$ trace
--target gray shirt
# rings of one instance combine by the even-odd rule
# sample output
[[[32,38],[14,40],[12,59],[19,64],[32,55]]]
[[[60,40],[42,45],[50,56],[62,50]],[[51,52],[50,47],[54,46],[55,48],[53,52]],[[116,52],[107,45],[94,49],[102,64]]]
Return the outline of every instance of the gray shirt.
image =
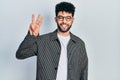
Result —
[[[16,53],[16,57],[19,59],[24,59],[33,56],[37,56],[37,71],[36,80],[54,80],[56,79],[57,71],[60,55],[61,48],[59,40],[57,36],[57,30],[53,32],[43,35],[41,35],[37,37],[32,36],[28,33],[27,35],[19,47]],[[68,60],[67,69],[67,80],[87,80],[88,68],[88,59],[86,51],[84,42],[82,40],[71,33],[70,34],[70,40],[67,47],[67,56]]]

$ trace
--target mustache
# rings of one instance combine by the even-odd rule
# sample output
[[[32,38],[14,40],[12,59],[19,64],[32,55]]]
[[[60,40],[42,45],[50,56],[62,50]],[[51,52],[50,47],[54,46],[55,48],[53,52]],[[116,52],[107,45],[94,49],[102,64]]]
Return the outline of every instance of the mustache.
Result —
[[[63,23],[59,24],[62,25],[67,25],[69,24]]]

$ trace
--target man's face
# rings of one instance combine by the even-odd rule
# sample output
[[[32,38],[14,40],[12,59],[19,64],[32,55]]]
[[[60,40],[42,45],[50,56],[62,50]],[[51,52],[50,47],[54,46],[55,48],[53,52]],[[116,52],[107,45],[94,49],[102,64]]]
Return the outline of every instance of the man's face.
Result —
[[[55,18],[55,20],[57,24],[59,31],[64,32],[70,31],[69,30],[71,27],[74,20],[73,16],[72,18],[72,13],[69,13],[64,11],[60,11],[59,13],[58,11],[58,14]]]

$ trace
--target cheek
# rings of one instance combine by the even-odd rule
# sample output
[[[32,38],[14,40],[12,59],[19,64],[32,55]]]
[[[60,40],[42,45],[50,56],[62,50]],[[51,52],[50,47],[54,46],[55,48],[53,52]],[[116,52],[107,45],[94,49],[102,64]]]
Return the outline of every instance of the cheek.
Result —
[[[67,24],[72,25],[73,22],[70,22]]]
[[[57,25],[58,24],[61,24],[63,22],[59,21],[56,20]]]

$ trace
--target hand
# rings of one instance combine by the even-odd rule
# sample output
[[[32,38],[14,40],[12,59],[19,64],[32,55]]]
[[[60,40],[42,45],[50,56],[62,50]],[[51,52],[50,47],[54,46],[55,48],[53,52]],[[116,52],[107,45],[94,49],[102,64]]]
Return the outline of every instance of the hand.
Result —
[[[29,28],[30,35],[32,35],[36,37],[40,34],[39,33],[40,27],[43,21],[43,16],[38,15],[37,19],[36,20],[35,22],[35,17],[33,13],[32,15],[32,21]]]

